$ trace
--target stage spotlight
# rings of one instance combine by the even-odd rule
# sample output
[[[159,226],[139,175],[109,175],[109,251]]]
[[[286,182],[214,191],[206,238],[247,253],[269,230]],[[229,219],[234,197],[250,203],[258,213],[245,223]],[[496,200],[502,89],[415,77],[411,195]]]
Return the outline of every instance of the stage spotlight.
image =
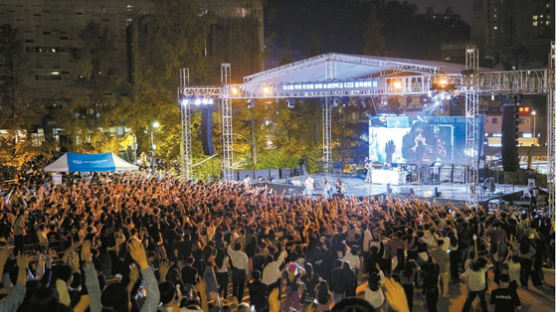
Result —
[[[270,95],[271,91],[271,88],[268,86],[263,86],[262,90],[263,94],[263,95],[267,96]]]
[[[445,77],[441,77],[438,81],[438,85],[443,88],[447,87],[449,82],[448,83],[448,79]]]
[[[189,100],[187,98],[183,98],[181,101],[181,105],[185,107],[186,106],[189,104]]]
[[[233,85],[230,89],[230,93],[232,96],[236,96],[239,95],[239,91],[240,91],[238,87],[234,86]]]
[[[201,100],[201,104],[206,105],[210,104],[209,103],[208,99],[206,98],[204,98]]]
[[[403,88],[402,81],[400,80],[393,80],[391,85],[393,90],[398,92],[401,91],[402,91],[402,86]]]
[[[294,109],[295,107],[294,101],[290,99],[288,99],[287,102],[287,107],[291,109]]]
[[[198,106],[202,104],[202,102],[200,98],[196,98],[194,102],[194,104]]]
[[[433,83],[432,86],[432,90],[441,90],[445,91],[454,89],[454,88],[453,84],[451,84],[448,78],[444,76],[440,76],[442,77],[438,77]]]

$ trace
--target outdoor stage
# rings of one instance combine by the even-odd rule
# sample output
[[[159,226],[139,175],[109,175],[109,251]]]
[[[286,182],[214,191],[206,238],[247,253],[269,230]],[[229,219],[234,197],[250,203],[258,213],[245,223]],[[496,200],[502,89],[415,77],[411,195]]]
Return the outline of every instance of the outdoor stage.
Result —
[[[462,183],[417,184],[408,183],[403,185],[390,185],[391,193],[394,196],[409,196],[412,188],[416,197],[443,200],[448,200],[456,202],[465,202],[466,198],[466,184]],[[340,178],[346,186],[345,196],[371,196],[384,195],[389,194],[387,184],[377,184],[365,183],[363,179],[354,177],[343,177],[331,175],[328,178],[330,184],[334,186],[337,179]],[[527,191],[527,186],[500,184],[496,184],[496,188],[494,192],[482,191],[480,202],[486,202],[497,199],[517,193]],[[311,175],[315,181],[315,186],[314,195],[322,195],[323,191],[322,186],[322,179],[325,175]],[[291,183],[295,186],[297,190],[303,190],[303,186],[306,176],[298,176],[290,178]],[[440,194],[438,197],[435,197],[435,187]]]

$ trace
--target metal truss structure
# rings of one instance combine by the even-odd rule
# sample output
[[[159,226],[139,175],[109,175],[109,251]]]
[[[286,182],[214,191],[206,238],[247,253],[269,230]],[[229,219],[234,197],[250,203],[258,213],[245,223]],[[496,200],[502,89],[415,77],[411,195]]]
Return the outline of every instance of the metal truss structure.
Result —
[[[331,138],[332,132],[332,102],[327,96],[321,104],[322,110],[322,117],[323,139],[323,153],[324,171],[328,176],[332,171],[332,142]]]
[[[468,74],[465,78],[465,109],[466,125],[465,129],[466,137],[465,142],[466,168],[466,175],[467,191],[466,202],[468,206],[473,207],[477,206],[479,202],[479,175],[478,171],[479,167],[478,160],[480,155],[479,120],[479,98],[478,89],[479,91],[478,77],[479,53],[475,47],[466,48],[466,53],[465,64]]]
[[[438,72],[438,66],[423,64],[418,64],[409,60],[400,60],[376,57],[359,56],[331,53],[327,53],[289,64],[244,77],[244,85],[248,85],[252,83],[258,84],[259,79],[267,80],[279,75],[292,72],[296,72],[302,69],[319,64],[326,66],[337,63],[351,64],[381,68],[392,70],[399,72],[409,72],[427,74],[434,74]]]
[[[180,154],[181,175],[184,179],[189,180],[193,180],[192,165],[192,158],[191,135],[191,109],[190,105],[182,105],[180,98],[180,92],[178,92],[178,100],[180,108],[181,114],[181,139]],[[188,88],[189,84],[189,68],[182,68],[180,71],[180,86],[182,90]]]
[[[343,96],[354,97],[363,97],[383,95],[391,96],[400,95],[420,95],[428,93],[436,80],[441,78],[445,79],[463,93],[467,83],[463,74],[431,74],[429,75],[413,75],[395,76],[341,81],[335,80],[328,82],[319,81],[299,83],[261,84],[256,88],[245,89],[245,85],[239,84],[231,85],[239,90],[238,94],[231,97],[235,99],[270,99],[307,98],[339,97]],[[482,95],[502,93],[541,94],[546,93],[549,88],[550,76],[547,69],[530,70],[498,71],[475,72],[478,88],[476,92]],[[209,92],[214,95],[219,95],[222,91],[207,87],[190,91],[194,93],[201,94]],[[330,64],[325,71],[325,75],[329,75],[333,69],[329,69]],[[271,93],[264,92],[271,89]]]
[[[556,205],[555,201],[556,191],[555,177],[556,165],[555,159],[556,155],[556,99],[554,93],[556,82],[556,72],[555,68],[556,56],[555,42],[551,42],[551,48],[549,58],[548,78],[547,107],[548,131],[548,136],[547,149],[549,173],[547,179],[549,191],[549,211],[551,215],[551,219],[554,221]]]
[[[221,103],[223,139],[223,178],[230,181],[233,177],[233,142],[231,100],[325,98],[322,104],[323,124],[323,159],[327,165],[332,162],[331,134],[332,116],[332,102],[334,97],[359,97],[420,95],[429,94],[434,83],[440,78],[448,80],[458,94],[465,95],[467,124],[466,152],[468,156],[468,205],[475,205],[479,202],[478,174],[479,132],[478,125],[480,96],[502,94],[547,94],[549,132],[548,153],[550,169],[549,178],[551,211],[554,211],[554,163],[556,156],[554,90],[554,44],[552,44],[550,67],[546,69],[502,71],[482,71],[478,65],[478,50],[474,48],[466,49],[466,67],[460,71],[444,72],[433,62],[417,61],[336,54],[324,54],[245,77],[242,84],[230,84],[230,64],[221,64],[221,86],[180,86],[179,91],[180,95],[188,97],[211,97],[220,99]],[[345,75],[348,64],[359,69],[363,66],[373,67],[374,71],[349,77]],[[277,77],[295,77],[304,71],[311,72],[310,79],[289,81]]]
[[[180,95],[187,97],[219,97],[217,98],[223,97],[222,90],[223,88],[220,86],[188,86],[186,87],[181,87],[179,90]]]
[[[532,94],[539,94],[546,93],[549,88],[550,76],[547,69],[539,69],[535,70],[523,70],[478,72],[478,82],[480,93],[509,93]]]
[[[222,144],[223,152],[222,163],[223,179],[226,181],[233,181],[233,140],[232,117],[232,99],[227,95],[229,90],[228,88],[224,88],[223,93],[224,96],[220,98],[221,104],[221,112],[222,134]],[[223,86],[227,86],[231,80],[231,64],[227,63],[223,63],[221,66],[221,82]]]

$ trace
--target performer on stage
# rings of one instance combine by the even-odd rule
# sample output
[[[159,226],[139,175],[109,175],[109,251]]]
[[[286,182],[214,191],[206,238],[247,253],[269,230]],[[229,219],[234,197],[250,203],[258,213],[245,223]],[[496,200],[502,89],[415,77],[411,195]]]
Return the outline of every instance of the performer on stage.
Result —
[[[303,193],[307,196],[312,196],[312,195],[314,188],[314,180],[309,174],[305,180],[304,184],[305,188]]]
[[[322,185],[323,183],[323,195],[326,197],[324,198],[329,198],[332,194],[332,187],[331,185],[326,178],[323,178]]]
[[[346,187],[342,180],[338,178],[336,182],[336,193],[340,195],[343,195],[346,189]]]
[[[365,160],[366,176],[365,182],[368,183],[372,183],[372,163],[366,156]]]
[[[430,173],[430,165],[437,161],[441,161],[445,155],[446,151],[439,137],[434,132],[433,127],[423,122],[417,122],[412,127],[409,133],[403,137],[402,154],[407,161],[412,164],[416,164],[417,178],[419,184],[427,180]]]

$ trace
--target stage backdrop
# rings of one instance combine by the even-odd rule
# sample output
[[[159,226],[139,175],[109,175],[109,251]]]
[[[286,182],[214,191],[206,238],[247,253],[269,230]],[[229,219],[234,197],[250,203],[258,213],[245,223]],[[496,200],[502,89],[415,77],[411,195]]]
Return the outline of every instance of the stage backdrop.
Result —
[[[465,150],[465,116],[410,116],[381,115],[369,117],[369,160],[377,162],[386,163],[431,164],[437,162],[444,164],[454,164],[463,165],[467,155],[473,152]],[[483,154],[483,115],[479,120],[480,137],[477,157]]]

